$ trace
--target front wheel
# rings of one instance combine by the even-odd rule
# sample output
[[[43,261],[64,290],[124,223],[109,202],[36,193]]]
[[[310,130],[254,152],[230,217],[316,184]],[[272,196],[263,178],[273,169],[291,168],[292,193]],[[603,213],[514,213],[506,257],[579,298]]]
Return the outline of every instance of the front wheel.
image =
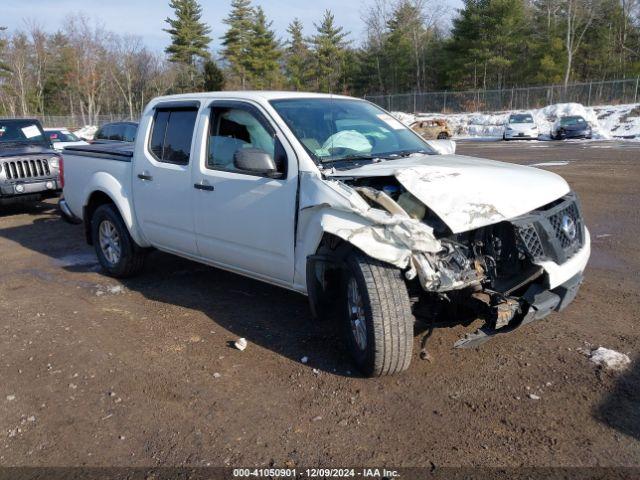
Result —
[[[367,376],[380,376],[400,373],[409,367],[412,355],[414,318],[412,314],[408,292],[400,270],[392,266],[369,257],[360,252],[354,252],[346,258],[347,271],[344,283],[344,308],[347,343],[351,354],[359,368]]]
[[[100,264],[108,275],[118,278],[126,278],[137,274],[143,267],[145,252],[131,237],[116,207],[112,204],[105,204],[97,208],[91,220],[92,237],[96,253]]]

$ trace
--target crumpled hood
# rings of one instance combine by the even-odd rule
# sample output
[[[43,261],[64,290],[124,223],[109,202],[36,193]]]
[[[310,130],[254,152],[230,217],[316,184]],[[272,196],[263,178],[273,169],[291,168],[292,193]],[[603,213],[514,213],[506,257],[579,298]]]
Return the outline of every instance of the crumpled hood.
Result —
[[[540,169],[513,164],[458,155],[424,155],[366,165],[355,169],[338,171],[324,174],[330,178],[353,177],[395,176],[404,187],[440,217],[454,233],[460,233],[520,216],[557,199],[568,193],[570,189],[565,180],[556,174]]]

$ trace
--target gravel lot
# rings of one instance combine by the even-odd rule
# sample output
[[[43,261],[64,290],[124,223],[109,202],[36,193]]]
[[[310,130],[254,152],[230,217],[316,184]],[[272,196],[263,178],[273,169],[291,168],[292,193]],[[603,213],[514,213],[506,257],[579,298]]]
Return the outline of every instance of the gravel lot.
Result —
[[[0,465],[174,466],[511,466],[640,466],[640,208],[640,144],[608,142],[459,143],[459,153],[521,163],[570,162],[546,168],[563,175],[580,195],[593,240],[593,255],[582,290],[574,304],[566,311],[496,339],[473,351],[452,350],[453,343],[471,328],[457,327],[436,330],[428,344],[434,362],[419,361],[417,337],[412,368],[402,376],[372,380],[358,378],[329,325],[311,323],[305,297],[161,253],[151,254],[144,275],[123,283],[100,274],[91,248],[83,243],[82,227],[63,224],[50,201],[30,208],[4,207],[0,214],[0,404]],[[633,365],[624,373],[614,373],[594,366],[580,350],[601,345],[630,355]],[[228,345],[239,337],[247,337],[249,347],[241,353]]]

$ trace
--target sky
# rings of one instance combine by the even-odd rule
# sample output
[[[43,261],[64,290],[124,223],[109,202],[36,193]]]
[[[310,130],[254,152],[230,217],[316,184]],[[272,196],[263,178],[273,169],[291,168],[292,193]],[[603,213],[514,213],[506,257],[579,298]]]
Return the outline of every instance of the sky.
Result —
[[[140,36],[148,47],[158,52],[163,50],[169,42],[169,36],[161,30],[167,25],[163,21],[173,13],[166,0],[0,0],[0,26],[6,26],[10,31],[24,27],[26,20],[34,20],[47,31],[54,31],[61,26],[68,16],[77,13],[83,13],[93,20],[99,21],[107,29],[116,33]],[[303,23],[307,34],[311,34],[314,22],[319,22],[326,9],[331,9],[336,17],[336,22],[352,33],[351,38],[357,43],[363,36],[363,26],[360,18],[362,12],[372,0],[254,0],[253,4],[262,6],[269,19],[273,21],[273,27],[281,39],[285,39],[287,26],[294,17],[298,17]],[[209,24],[212,29],[212,50],[217,51],[220,45],[219,37],[224,33],[226,26],[222,22],[230,10],[230,0],[200,0],[203,10],[203,20]],[[452,16],[461,5],[463,0],[442,0],[449,8]]]

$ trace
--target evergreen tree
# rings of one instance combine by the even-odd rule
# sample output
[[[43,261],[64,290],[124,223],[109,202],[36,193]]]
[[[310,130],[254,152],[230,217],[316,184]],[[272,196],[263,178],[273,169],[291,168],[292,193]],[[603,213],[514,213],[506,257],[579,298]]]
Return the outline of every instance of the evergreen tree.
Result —
[[[336,27],[334,16],[330,10],[326,10],[322,21],[319,25],[314,23],[317,33],[310,40],[312,47],[313,66],[316,77],[315,82],[318,90],[324,92],[332,92],[336,90],[344,79],[344,65],[348,43],[345,39],[349,34],[349,32],[344,32],[342,27]]]
[[[222,56],[228,62],[231,73],[235,76],[237,81],[242,89],[247,88],[248,72],[250,66],[248,56],[254,24],[254,11],[251,4],[251,0],[232,0],[231,5],[231,11],[229,15],[223,22],[229,27],[222,38]]]
[[[279,61],[282,57],[282,53],[274,32],[272,29],[272,22],[267,21],[265,13],[261,7],[257,7],[251,31],[251,35],[249,39],[249,46],[247,54],[247,63],[250,81],[252,88],[260,89],[267,88],[275,88],[281,84],[282,75],[280,69],[280,65]]]
[[[288,27],[287,32],[289,35],[289,39],[286,50],[286,65],[285,67],[289,83],[294,90],[299,91],[308,89],[309,75],[310,50],[303,34],[303,27],[301,21],[296,18]]]
[[[2,36],[2,32],[6,31],[6,27],[0,26],[0,77],[5,76],[9,70],[8,65],[3,61],[4,55],[4,51],[7,44],[6,40]]]
[[[172,39],[172,43],[166,49],[170,61],[176,63],[181,63],[195,68],[197,59],[207,60],[211,57],[208,49],[211,39],[208,35],[211,31],[208,25],[201,21],[202,13],[202,8],[196,0],[171,0],[170,5],[174,10],[176,17],[175,19],[168,18],[164,21],[169,24],[170,28],[163,30],[171,35]]]
[[[500,88],[506,85],[527,81],[521,68],[528,55],[528,46],[527,39],[531,33],[525,14],[525,0],[464,0],[464,7],[453,22],[452,34],[448,50],[451,56],[451,61],[448,75],[452,86],[460,88]]]
[[[224,88],[225,80],[223,71],[219,68],[216,62],[212,60],[207,60],[204,64],[204,70],[203,74],[204,80],[204,91],[220,91]]]

